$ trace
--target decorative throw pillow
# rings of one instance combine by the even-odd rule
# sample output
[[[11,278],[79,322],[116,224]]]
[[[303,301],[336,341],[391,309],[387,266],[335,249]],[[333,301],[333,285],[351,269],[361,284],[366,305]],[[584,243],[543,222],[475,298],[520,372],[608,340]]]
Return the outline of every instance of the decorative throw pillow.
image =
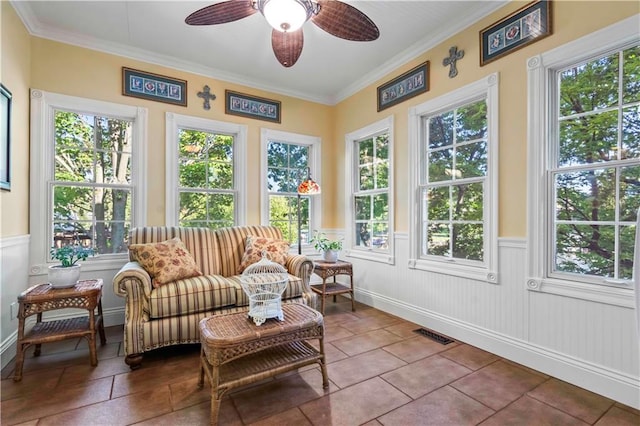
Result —
[[[157,243],[141,244],[133,244],[128,247],[132,252],[133,256],[150,275],[152,279],[152,283],[155,288],[173,281],[203,275],[195,261],[180,239],[176,237],[170,240]]]
[[[237,273],[240,274],[250,265],[256,263],[262,259],[262,253],[265,252],[268,259],[273,262],[278,263],[284,266],[288,255],[290,245],[287,241],[262,237],[252,236],[247,236],[245,243],[245,250],[239,267]]]

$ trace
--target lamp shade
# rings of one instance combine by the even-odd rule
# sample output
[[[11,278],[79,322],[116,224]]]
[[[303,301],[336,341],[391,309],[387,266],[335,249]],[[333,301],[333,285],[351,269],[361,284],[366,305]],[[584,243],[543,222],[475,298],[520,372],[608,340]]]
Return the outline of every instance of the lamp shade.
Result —
[[[278,31],[283,32],[292,32],[297,30],[309,19],[309,12],[302,2],[295,0],[265,0],[263,4],[262,12],[269,24]]]
[[[300,183],[298,187],[297,191],[299,195],[313,195],[321,193],[321,187],[310,177],[308,177]]]

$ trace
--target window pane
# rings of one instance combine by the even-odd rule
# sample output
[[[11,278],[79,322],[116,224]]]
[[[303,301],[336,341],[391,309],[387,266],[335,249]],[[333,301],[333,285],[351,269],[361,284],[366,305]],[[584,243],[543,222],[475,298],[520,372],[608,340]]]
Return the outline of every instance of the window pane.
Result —
[[[456,140],[458,143],[471,140],[486,138],[487,124],[486,102],[483,100],[481,101],[458,108],[456,112]]]
[[[622,155],[622,159],[633,158],[640,158],[640,105],[636,105],[636,106],[623,109],[622,138],[622,144],[623,148]]]
[[[179,183],[181,187],[190,188],[206,188],[207,170],[207,163],[203,161],[197,161],[189,159],[181,159],[179,162]]]
[[[286,169],[276,168],[269,168],[267,172],[268,190],[271,192],[287,192],[288,187],[287,173]]]
[[[305,169],[308,165],[308,146],[296,145],[289,145],[290,151],[290,167],[298,169]]]
[[[78,150],[91,151],[95,148],[93,126],[93,116],[81,115],[73,112],[61,111],[55,111],[55,141],[56,149],[74,149]]]
[[[619,238],[620,249],[618,278],[631,280],[633,277],[634,249],[636,226],[621,226]]]
[[[620,221],[626,221],[635,222],[636,220],[637,212],[640,207],[640,165],[621,168],[620,189]]]
[[[55,151],[54,180],[58,181],[75,182],[94,182],[93,157],[92,152],[88,151],[84,151],[59,145],[56,145]]]
[[[371,242],[372,247],[378,249],[388,249],[389,231],[388,222],[373,222],[373,238]]]
[[[557,239],[556,246],[556,271],[611,277],[614,277],[614,248],[615,226],[591,225],[557,225],[556,230]]]
[[[232,163],[210,162],[207,171],[208,183],[207,187],[214,189],[233,189],[233,168]]]
[[[387,160],[383,162],[378,162],[376,165],[376,189],[385,189],[389,187],[388,181],[389,165]]]
[[[487,149],[486,142],[482,141],[461,146],[460,145],[456,151],[456,177],[461,178],[468,178],[472,177],[485,176],[487,172]]]
[[[99,254],[109,254],[126,253],[128,250],[127,242],[128,232],[130,227],[129,223],[124,222],[112,221],[102,222],[104,221],[97,221],[95,227],[96,229],[94,238],[96,242],[95,246]]]
[[[369,220],[371,217],[371,196],[355,196],[355,216],[356,220]]]
[[[373,201],[374,205],[373,215],[372,219],[379,221],[388,220],[388,194],[384,193],[384,194],[377,195],[373,197]]]
[[[428,145],[429,149],[452,145],[453,141],[453,127],[454,115],[453,111],[452,111],[433,117],[429,119],[429,138]]]
[[[428,227],[427,241],[428,239],[427,250],[426,254],[433,255],[444,256],[448,257],[450,254],[450,243],[449,226],[446,224],[430,224]]]
[[[372,163],[374,157],[373,144],[373,139],[370,138],[365,140],[358,142],[359,153],[358,154],[359,163],[360,165],[364,164],[368,164]]]
[[[362,222],[356,223],[355,230],[355,238],[356,246],[365,247],[371,247],[371,234],[368,222]]]
[[[269,167],[286,167],[288,164],[288,145],[276,142],[269,142],[267,149],[267,162]]]
[[[428,202],[427,207],[428,219],[432,221],[439,220],[449,220],[450,216],[450,199],[449,195],[450,191],[448,186],[446,187],[429,188],[427,198]]]
[[[458,220],[479,221],[483,220],[483,185],[480,183],[475,183],[473,184],[452,186],[452,203],[453,210],[452,214],[453,220]]]
[[[373,170],[373,165],[365,165],[363,166],[359,166],[358,170],[359,172],[359,190],[367,190],[375,188],[374,187]]]
[[[207,133],[207,149],[208,159],[211,161],[225,162],[231,164],[233,160],[233,144],[234,140],[233,137],[226,135],[218,135]]]
[[[377,136],[375,141],[376,143],[376,158],[380,160],[386,160],[389,158],[388,147],[388,140],[389,136],[388,133],[381,135]]]
[[[613,55],[578,65],[562,72],[560,78],[560,116],[567,116],[609,107],[617,103],[618,99],[618,84],[619,80],[618,67],[618,53]]]
[[[453,227],[452,239],[453,243],[453,258],[482,261],[483,257],[483,234],[484,230],[482,224],[454,224]]]
[[[428,181],[431,182],[446,181],[452,179],[453,169],[453,163],[452,159],[453,151],[452,149],[444,149],[446,150],[430,151],[428,155]]]
[[[228,223],[233,223],[234,219],[234,199],[233,195],[227,194],[208,194],[208,217],[209,221],[220,221]]]
[[[292,243],[297,242],[297,197],[289,196],[272,196],[269,197],[269,203],[270,225],[277,227],[281,230],[284,239]],[[306,242],[305,238],[307,237],[309,232],[308,227],[308,220],[304,218],[308,216],[309,201],[309,197],[301,197],[300,202],[301,215],[302,217],[303,242]]]
[[[559,166],[564,166],[580,164],[589,164],[617,159],[618,119],[618,113],[615,109],[607,112],[585,116],[560,122]]]
[[[180,201],[179,220],[181,225],[184,223],[196,221],[207,221],[206,197],[206,193],[180,192]],[[206,225],[198,225],[202,227]]]
[[[623,69],[624,67],[623,88],[623,102],[626,104],[640,100],[640,46],[636,46],[636,47],[628,49],[624,52],[624,62]]]
[[[93,208],[93,189],[85,187],[61,186],[55,186],[53,190],[54,199],[53,210],[53,215],[54,221],[60,221],[91,220]]]
[[[560,220],[593,221],[615,221],[615,187],[616,177],[614,169],[599,169],[569,173],[560,173],[556,175],[556,217]]]
[[[202,132],[183,129],[179,129],[178,132],[179,156],[182,158],[201,159],[202,160],[206,151],[207,142],[206,133]]]

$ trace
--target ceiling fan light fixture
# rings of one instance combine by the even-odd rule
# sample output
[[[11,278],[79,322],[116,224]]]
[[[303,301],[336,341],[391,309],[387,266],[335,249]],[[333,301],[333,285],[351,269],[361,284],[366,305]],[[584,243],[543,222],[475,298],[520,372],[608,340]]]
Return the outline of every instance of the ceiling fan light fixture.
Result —
[[[292,32],[298,30],[309,19],[316,8],[311,0],[263,0],[258,2],[258,9],[264,16],[269,24],[278,31],[283,32]]]

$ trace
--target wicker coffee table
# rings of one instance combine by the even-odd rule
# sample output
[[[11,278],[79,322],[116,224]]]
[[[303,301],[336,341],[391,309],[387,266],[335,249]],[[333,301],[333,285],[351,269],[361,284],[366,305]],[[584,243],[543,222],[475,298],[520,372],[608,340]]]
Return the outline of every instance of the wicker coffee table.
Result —
[[[285,320],[270,319],[260,326],[256,326],[246,313],[213,316],[200,321],[201,345],[201,365],[199,379],[199,386],[203,386],[205,373],[211,384],[211,425],[217,425],[221,399],[226,391],[311,364],[318,363],[321,369],[324,389],[329,387],[324,350],[324,327],[322,314],[303,304],[292,303],[281,306]],[[319,339],[319,351],[306,341]]]
[[[92,367],[98,364],[96,349],[96,333],[99,333],[102,346],[106,343],[101,299],[103,279],[80,281],[74,286],[69,288],[54,288],[49,283],[32,286],[18,296],[19,307],[18,320],[19,318],[16,363],[13,381],[21,381],[25,350],[31,345],[35,345],[34,356],[39,356],[41,351],[41,344],[74,338],[83,337],[87,339],[90,351],[90,360]],[[43,312],[67,308],[88,309],[88,316],[43,322],[42,317]],[[33,315],[37,315],[37,322],[29,332],[25,334],[25,319]],[[97,307],[98,314],[94,313]]]

